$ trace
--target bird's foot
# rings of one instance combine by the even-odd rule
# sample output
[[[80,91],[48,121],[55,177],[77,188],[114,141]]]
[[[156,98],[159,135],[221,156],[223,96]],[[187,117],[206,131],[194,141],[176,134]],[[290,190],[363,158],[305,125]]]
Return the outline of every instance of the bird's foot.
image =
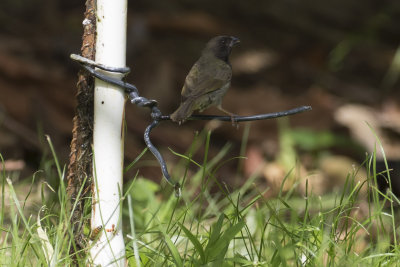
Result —
[[[239,129],[239,122],[235,120],[237,119],[235,117],[238,115],[231,114],[231,118],[232,126],[235,127],[237,128],[235,129]]]
[[[228,111],[223,108],[221,107],[223,106],[217,106],[218,109],[227,114],[231,117],[232,126],[236,126],[237,130],[239,127],[239,125],[235,118],[237,115]]]

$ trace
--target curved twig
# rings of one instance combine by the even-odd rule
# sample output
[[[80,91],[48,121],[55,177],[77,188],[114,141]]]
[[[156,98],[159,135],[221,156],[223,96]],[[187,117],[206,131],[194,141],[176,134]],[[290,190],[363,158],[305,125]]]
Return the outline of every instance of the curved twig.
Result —
[[[147,146],[151,152],[153,154],[160,164],[162,173],[164,177],[170,185],[174,187],[176,196],[179,197],[181,193],[180,190],[180,185],[177,181],[177,183],[173,182],[168,172],[168,170],[165,161],[162,156],[161,154],[152,143],[150,139],[150,134],[151,130],[157,126],[159,122],[158,120],[154,120],[146,129],[144,133],[144,140]]]

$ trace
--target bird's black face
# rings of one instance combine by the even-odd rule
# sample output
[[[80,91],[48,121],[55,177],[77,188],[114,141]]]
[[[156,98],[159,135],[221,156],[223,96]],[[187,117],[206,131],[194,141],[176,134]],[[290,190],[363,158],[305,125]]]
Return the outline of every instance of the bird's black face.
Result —
[[[227,62],[228,62],[228,58],[234,45],[240,42],[241,41],[237,38],[232,36],[217,36],[212,39],[207,43],[206,50],[212,51],[214,55],[215,56]]]

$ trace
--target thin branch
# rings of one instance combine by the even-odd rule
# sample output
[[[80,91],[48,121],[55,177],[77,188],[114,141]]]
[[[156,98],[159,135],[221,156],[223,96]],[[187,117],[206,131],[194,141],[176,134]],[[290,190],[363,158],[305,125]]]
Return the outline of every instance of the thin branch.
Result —
[[[311,110],[312,110],[312,106],[301,106],[296,108],[284,111],[256,115],[248,116],[234,116],[233,118],[235,122],[253,121],[260,120],[272,119],[296,114]],[[190,120],[212,120],[227,121],[231,122],[232,118],[229,116],[204,115],[192,115],[192,116],[187,119]],[[160,117],[160,120],[171,120],[169,115],[165,115]]]

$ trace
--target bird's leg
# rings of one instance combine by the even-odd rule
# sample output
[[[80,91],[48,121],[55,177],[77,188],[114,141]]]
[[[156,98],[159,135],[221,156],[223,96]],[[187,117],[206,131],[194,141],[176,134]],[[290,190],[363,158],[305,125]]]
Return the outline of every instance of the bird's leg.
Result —
[[[226,110],[220,105],[218,105],[217,108],[221,111],[227,114],[231,117],[232,126],[236,126],[236,128],[240,128],[237,126],[239,126],[238,122],[235,119],[235,118],[237,115]]]

